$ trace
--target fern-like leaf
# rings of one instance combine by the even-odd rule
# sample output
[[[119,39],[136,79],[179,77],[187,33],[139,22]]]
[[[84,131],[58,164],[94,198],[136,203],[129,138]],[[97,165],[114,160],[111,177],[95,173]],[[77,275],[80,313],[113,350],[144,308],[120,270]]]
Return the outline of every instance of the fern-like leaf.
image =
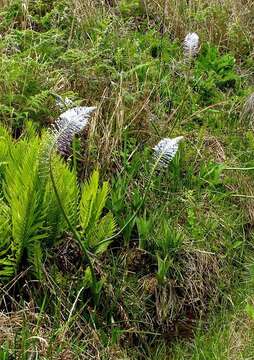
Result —
[[[99,172],[95,170],[90,178],[83,186],[80,204],[80,223],[84,232],[86,230],[89,228],[94,211],[94,204],[96,201],[97,192],[99,184]]]
[[[70,170],[68,166],[59,156],[55,156],[52,161],[53,161],[54,176],[60,199],[65,212],[67,215],[72,225],[76,227],[78,219],[78,208],[79,190],[75,173],[71,170]],[[48,181],[45,191],[44,203],[43,207],[45,208],[46,214],[46,222],[48,229],[48,236],[50,243],[54,243],[55,239],[68,228],[59,205],[56,197],[53,190],[52,183]]]
[[[99,188],[99,172],[95,170],[89,180],[83,186],[80,204],[80,222],[84,236],[87,242],[88,247],[92,249],[93,247],[95,253],[100,254],[106,250],[110,242],[103,242],[106,238],[110,238],[113,234],[115,230],[116,226],[115,221],[110,211],[105,216],[101,218],[102,212],[106,202],[109,190],[108,182],[104,182],[101,188]]]
[[[43,235],[32,238],[34,239],[33,240],[33,241],[27,250],[28,254],[29,263],[32,264],[33,264],[34,271],[38,280],[42,280],[43,276],[42,267],[42,259],[43,259],[41,243],[40,240],[45,238],[44,237]]]
[[[0,203],[0,277],[9,277],[15,274],[16,267],[15,264],[15,259],[13,255],[12,243],[11,234],[11,226],[10,224],[11,220],[10,213],[10,209],[2,200]]]
[[[100,218],[102,211],[104,207],[105,206],[109,191],[109,187],[108,182],[103,182],[102,188],[100,189],[98,189],[94,205],[93,221],[96,222]]]
[[[116,224],[113,216],[111,212],[108,212],[91,230],[88,235],[88,239],[89,247],[95,247],[95,251],[93,251],[97,254],[101,254],[106,251],[110,243],[110,241],[106,242],[102,241],[104,240],[112,237],[116,229]]]
[[[31,250],[36,242],[42,240],[47,236],[47,232],[44,226],[44,218],[42,202],[44,194],[44,189],[39,175],[38,164],[38,157],[40,148],[38,137],[28,141],[25,139],[12,146],[10,154],[10,159],[4,175],[4,191],[7,202],[10,209],[12,242],[12,248],[15,255],[16,267],[18,268],[22,260],[24,252],[29,250],[31,259],[33,259],[33,255],[31,255]]]
[[[48,90],[44,90],[28,98],[26,108],[27,111],[37,112],[42,110],[46,110],[44,109],[47,108],[46,103],[48,98],[50,94],[50,91]]]

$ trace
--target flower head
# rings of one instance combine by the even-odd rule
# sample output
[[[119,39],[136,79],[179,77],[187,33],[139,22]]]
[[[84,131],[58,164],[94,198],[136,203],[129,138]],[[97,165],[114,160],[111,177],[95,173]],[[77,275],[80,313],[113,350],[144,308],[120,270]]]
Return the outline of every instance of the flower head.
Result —
[[[180,141],[183,139],[183,135],[172,139],[170,138],[165,138],[160,141],[153,149],[154,149],[154,157],[158,160],[158,164],[162,167],[167,167],[176,154],[179,146]]]
[[[58,149],[62,154],[68,152],[71,142],[74,136],[83,130],[88,124],[88,122],[92,114],[96,109],[96,107],[83,107],[79,106],[68,110],[62,113],[54,125],[54,129],[53,131],[55,138],[55,142]]]
[[[185,56],[190,58],[194,56],[198,53],[199,49],[199,38],[198,34],[194,32],[195,33],[188,33],[185,38],[183,43],[183,47],[185,55]]]

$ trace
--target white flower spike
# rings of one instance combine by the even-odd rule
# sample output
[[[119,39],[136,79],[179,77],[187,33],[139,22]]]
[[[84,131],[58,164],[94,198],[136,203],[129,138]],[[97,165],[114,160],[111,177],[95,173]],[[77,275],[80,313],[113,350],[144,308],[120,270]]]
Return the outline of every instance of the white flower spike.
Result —
[[[189,58],[193,57],[198,53],[199,49],[199,38],[198,34],[194,32],[195,33],[188,33],[185,38],[183,43],[183,47],[185,56]]]
[[[248,98],[245,103],[243,109],[243,111],[242,116],[250,121],[251,125],[253,125],[254,123],[254,93],[252,93]]]
[[[75,135],[85,129],[92,114],[96,109],[96,107],[83,107],[79,106],[68,110],[62,113],[54,125],[54,129],[53,131],[55,138],[55,142],[58,150],[62,153],[67,153],[70,147],[71,142]]]
[[[183,140],[183,135],[172,139],[170,138],[165,138],[160,141],[153,149],[154,149],[154,155],[155,159],[159,161],[158,165],[162,167],[166,167],[168,166],[170,161],[174,158],[177,152],[179,145],[180,141]]]

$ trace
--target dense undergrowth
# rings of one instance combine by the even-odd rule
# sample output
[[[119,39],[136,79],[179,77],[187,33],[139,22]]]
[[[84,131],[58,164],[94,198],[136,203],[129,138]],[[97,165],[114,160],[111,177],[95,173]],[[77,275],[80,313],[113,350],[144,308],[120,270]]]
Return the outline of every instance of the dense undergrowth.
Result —
[[[253,355],[253,231],[254,219],[253,190],[254,146],[253,123],[254,118],[253,91],[253,1],[149,1],[125,0],[117,1],[75,0],[35,1],[5,0],[0,2],[0,269],[1,286],[0,291],[0,358],[8,359],[251,359]],[[52,125],[69,106],[95,106],[96,110],[89,120],[89,126],[74,137],[71,146],[63,154],[57,142],[65,140],[59,129],[52,131]],[[160,159],[155,160],[153,147],[163,138],[173,138],[183,136],[178,151],[167,167],[160,167]],[[182,44],[187,33],[196,31],[201,41],[196,56],[187,58]],[[58,99],[65,99],[65,106]]]

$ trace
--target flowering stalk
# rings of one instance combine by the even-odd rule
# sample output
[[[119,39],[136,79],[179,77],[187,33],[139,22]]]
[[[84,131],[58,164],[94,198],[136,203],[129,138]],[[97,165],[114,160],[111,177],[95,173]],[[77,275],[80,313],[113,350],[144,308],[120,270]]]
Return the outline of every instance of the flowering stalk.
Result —
[[[172,139],[170,138],[165,138],[160,141],[153,149],[154,149],[154,157],[159,160],[158,165],[162,167],[167,167],[176,154],[179,146],[180,141],[183,140],[183,135]]]
[[[153,176],[158,166],[161,162],[166,150],[170,150],[168,146],[164,151],[164,152],[162,151],[156,156],[156,160],[152,168],[151,173],[149,178],[141,200],[140,204],[134,213],[121,229],[115,234],[112,236],[103,240],[98,244],[95,247],[95,249],[105,243],[110,242],[115,238],[119,236],[124,230],[135,218],[142,207],[144,203],[151,185]],[[171,159],[174,157],[177,151],[178,147],[178,142],[184,138],[182,136],[174,139],[167,139],[168,140],[174,140],[176,141],[172,143],[177,143],[177,145],[175,145],[174,152],[174,156],[171,148],[171,151],[172,155]],[[165,140],[167,140],[166,139],[162,139]]]
[[[187,58],[192,58],[198,53],[199,49],[199,38],[198,34],[194,32],[195,33],[188,33],[185,38],[183,44],[184,53]]]
[[[49,150],[47,157],[48,157],[49,173],[55,195],[61,211],[66,222],[69,228],[83,252],[85,261],[86,261],[90,269],[92,278],[93,286],[96,282],[96,278],[91,260],[88,251],[85,247],[81,239],[79,234],[75,228],[71,223],[66,213],[60,198],[54,176],[53,172],[52,161],[53,156],[55,149],[64,154],[69,150],[71,143],[75,135],[79,133],[82,130],[88,125],[88,121],[91,115],[95,111],[96,107],[76,107],[65,112],[61,114],[55,125],[51,135],[50,145]]]

